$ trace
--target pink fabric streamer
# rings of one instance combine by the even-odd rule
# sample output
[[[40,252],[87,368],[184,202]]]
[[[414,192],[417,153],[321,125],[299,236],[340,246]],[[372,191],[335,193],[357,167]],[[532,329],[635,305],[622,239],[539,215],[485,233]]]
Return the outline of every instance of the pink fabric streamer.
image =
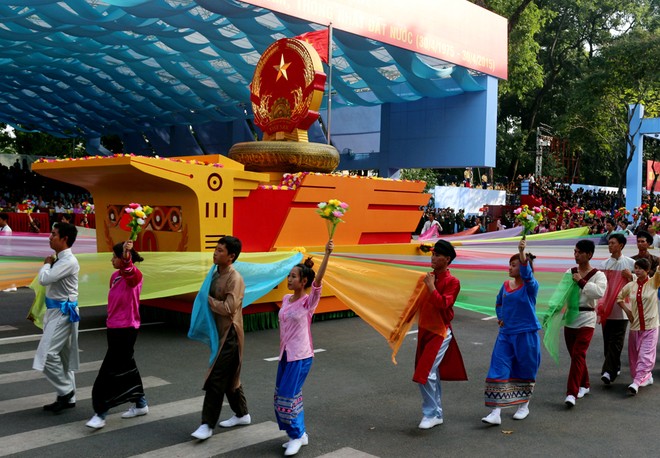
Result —
[[[438,227],[436,224],[432,224],[430,228],[425,232],[421,234],[418,238],[418,240],[424,241],[434,239],[438,239],[440,236],[438,232]]]
[[[49,234],[38,234],[13,232],[12,235],[0,237],[0,256],[25,257],[45,257],[53,254],[53,250],[49,247]],[[78,235],[73,247],[73,251],[78,254],[87,253],[97,253],[97,242],[95,237],[83,236]]]
[[[598,322],[603,323],[608,319],[612,312],[613,306],[615,305],[617,296],[623,287],[628,283],[626,279],[623,278],[622,271],[608,270],[603,270],[604,273],[607,279],[607,288],[603,297],[599,300],[597,308]]]

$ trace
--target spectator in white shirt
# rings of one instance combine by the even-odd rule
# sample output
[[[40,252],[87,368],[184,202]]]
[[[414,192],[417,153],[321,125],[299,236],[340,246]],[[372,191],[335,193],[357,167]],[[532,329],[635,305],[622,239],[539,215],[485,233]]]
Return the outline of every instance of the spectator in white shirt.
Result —
[[[8,221],[9,217],[7,213],[2,212],[1,214],[0,212],[0,233],[7,235],[11,235],[12,234],[12,230],[8,224]]]

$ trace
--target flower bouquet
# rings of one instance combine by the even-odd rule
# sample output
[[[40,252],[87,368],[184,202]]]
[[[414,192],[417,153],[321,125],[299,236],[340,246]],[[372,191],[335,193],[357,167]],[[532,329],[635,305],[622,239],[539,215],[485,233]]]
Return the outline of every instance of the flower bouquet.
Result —
[[[86,201],[85,200],[82,204],[83,212],[85,214],[95,213],[94,212],[94,205]]]
[[[627,216],[631,214],[630,213],[626,208],[627,207],[622,207],[615,211],[614,215],[614,219],[618,221],[620,219],[626,219],[627,221]]]
[[[543,219],[543,207],[534,207],[530,209],[528,205],[524,205],[514,210],[515,219],[520,222],[523,227],[523,236],[525,236],[533,233],[534,230]]]
[[[23,208],[25,212],[29,214],[30,213],[34,211],[35,205],[36,207],[35,202],[31,199],[26,199],[22,201],[22,206],[18,208]]]
[[[316,211],[321,217],[327,221],[328,225],[329,238],[332,239],[335,233],[336,227],[339,223],[344,221],[341,219],[349,209],[349,205],[336,199],[332,199],[327,202],[322,202],[317,205],[318,209]]]
[[[125,208],[125,212],[131,217],[131,221],[127,225],[131,231],[129,239],[134,241],[137,240],[138,233],[141,231],[141,226],[145,224],[145,220],[153,211],[152,207],[146,206],[142,206],[137,203],[130,203],[129,206]]]

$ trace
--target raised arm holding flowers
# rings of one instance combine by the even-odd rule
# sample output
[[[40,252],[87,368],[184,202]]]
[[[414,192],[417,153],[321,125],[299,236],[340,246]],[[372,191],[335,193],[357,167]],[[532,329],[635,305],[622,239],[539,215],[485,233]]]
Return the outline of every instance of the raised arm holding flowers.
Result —
[[[145,224],[146,219],[153,211],[153,209],[147,205],[143,206],[137,203],[132,203],[127,207],[125,208],[125,212],[131,216],[131,221],[127,224],[131,229],[131,231],[129,239],[133,241],[137,240],[137,236],[142,229],[141,226]]]
[[[328,222],[329,239],[333,238],[336,228],[339,223],[344,221],[341,219],[349,209],[349,205],[336,199],[331,199],[327,202],[322,202],[317,205],[317,213]]]
[[[514,210],[515,219],[523,226],[523,236],[531,234],[540,222],[544,220],[544,207],[536,207],[530,208],[527,204]]]

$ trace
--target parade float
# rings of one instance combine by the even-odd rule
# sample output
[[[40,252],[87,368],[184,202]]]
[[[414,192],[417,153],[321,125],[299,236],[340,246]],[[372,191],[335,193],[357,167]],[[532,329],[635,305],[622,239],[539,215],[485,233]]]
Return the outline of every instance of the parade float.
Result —
[[[429,268],[431,239],[422,243],[410,239],[430,195],[424,193],[425,182],[332,174],[339,161],[338,152],[332,146],[308,142],[306,130],[317,117],[325,78],[318,55],[310,45],[297,39],[281,39],[266,50],[256,69],[251,89],[255,122],[263,130],[263,140],[236,144],[227,156],[213,155],[160,158],[128,154],[37,161],[32,170],[48,177],[80,186],[92,193],[96,210],[96,252],[77,254],[81,265],[79,306],[105,305],[107,298],[107,282],[112,270],[109,253],[113,244],[127,239],[132,217],[125,210],[137,201],[153,209],[144,219],[135,246],[146,257],[140,267],[145,277],[140,301],[145,306],[190,314],[196,293],[213,266],[211,253],[221,235],[235,235],[243,241],[243,251],[237,264],[247,284],[244,313],[246,330],[277,327],[277,309],[285,292],[282,281],[292,267],[306,255],[320,254],[328,237],[326,221],[317,214],[318,203],[336,199],[351,205],[334,237],[336,248],[324,279],[324,295],[316,316],[345,316],[349,308],[381,333],[396,352],[413,321],[417,305],[424,298],[423,275]],[[507,258],[515,249],[520,233],[520,227],[507,232],[452,236],[459,255],[451,268],[464,285],[455,306],[494,315],[493,299],[506,274]],[[570,261],[571,248],[566,254],[557,254],[558,245],[570,245],[586,231],[582,229],[529,237],[529,246],[547,255],[539,263],[538,277],[550,286],[539,293],[547,297]],[[38,292],[30,316],[39,325],[39,305],[43,292],[33,279],[39,267],[39,260],[25,258],[1,260],[0,287],[31,285]]]
[[[263,140],[235,144],[227,155],[184,156],[172,158],[147,157],[128,154],[38,161],[33,166],[33,171],[48,177],[83,187],[93,195],[97,216],[96,244],[98,253],[110,252],[113,244],[126,239],[130,216],[123,210],[133,202],[148,204],[154,211],[144,218],[144,224],[135,243],[137,249],[149,253],[144,264],[157,257],[172,260],[169,267],[178,272],[187,261],[208,271],[213,250],[221,235],[234,235],[242,240],[244,254],[240,260],[249,259],[284,259],[279,252],[321,251],[328,237],[326,222],[316,214],[318,203],[334,199],[350,203],[350,210],[333,238],[338,251],[356,251],[347,247],[359,246],[367,252],[381,253],[384,246],[414,255],[417,247],[410,245],[410,236],[421,216],[420,207],[427,203],[429,195],[423,193],[425,182],[362,177],[332,173],[339,162],[339,154],[332,145],[308,142],[307,130],[317,118],[323,95],[325,76],[319,55],[311,45],[298,39],[281,39],[268,48],[257,65],[251,87],[251,96],[256,125],[263,131]],[[162,268],[159,277],[145,280],[143,304],[190,313],[195,289],[184,292],[171,286],[181,280],[182,274],[167,275]],[[275,312],[283,294],[282,288],[276,288],[244,310],[245,315]],[[330,295],[322,299],[317,314],[348,310],[343,302]],[[161,291],[156,299],[149,299],[150,283]],[[99,293],[96,302],[102,304],[105,298]],[[99,269],[107,269],[100,260]],[[87,300],[81,291],[81,301]]]

